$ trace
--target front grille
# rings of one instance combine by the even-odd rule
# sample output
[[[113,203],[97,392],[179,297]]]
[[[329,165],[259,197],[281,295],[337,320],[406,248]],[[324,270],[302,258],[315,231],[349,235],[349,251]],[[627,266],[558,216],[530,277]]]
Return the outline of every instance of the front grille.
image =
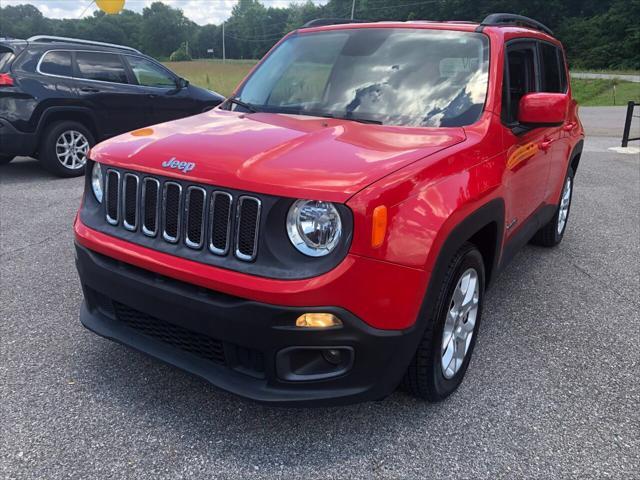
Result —
[[[117,225],[119,221],[119,213],[120,209],[119,200],[120,176],[119,172],[113,170],[109,170],[106,175],[105,190],[105,196],[106,220],[113,225]]]
[[[126,229],[133,231],[135,231],[137,227],[138,201],[138,185],[139,181],[137,176],[128,173],[124,175],[123,188],[123,224]]]
[[[260,201],[252,197],[242,196],[239,200],[239,206],[237,210],[238,224],[236,240],[236,256],[243,260],[249,261],[254,259],[256,255],[257,241],[257,235],[260,216]]]
[[[143,334],[190,353],[219,364],[226,364],[223,343],[216,339],[184,328],[170,323],[134,309],[118,302],[113,302],[116,319],[131,328]]]
[[[158,229],[159,203],[160,184],[159,181],[153,178],[145,178],[143,182],[142,197],[142,206],[143,210],[142,221],[142,230],[145,235],[153,237],[157,234]]]
[[[260,199],[249,195],[234,196],[226,192],[202,185],[185,185],[173,180],[166,180],[134,172],[122,173],[114,169],[108,169],[106,174],[105,199],[105,218],[109,224],[122,227],[132,232],[138,232],[149,237],[158,237],[171,244],[183,244],[192,249],[207,249],[212,254],[224,256],[232,254],[240,260],[249,262],[255,260],[258,250],[260,218],[262,207]]]

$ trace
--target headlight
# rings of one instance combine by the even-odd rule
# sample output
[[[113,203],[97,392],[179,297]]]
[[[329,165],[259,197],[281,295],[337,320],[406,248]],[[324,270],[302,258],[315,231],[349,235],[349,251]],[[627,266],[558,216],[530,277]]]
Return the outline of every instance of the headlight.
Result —
[[[339,212],[332,203],[320,201],[306,200],[298,200],[290,207],[287,218],[287,230],[289,238],[295,247],[303,254],[314,257],[324,256],[332,252],[338,244],[342,234],[342,224]]]
[[[93,164],[91,176],[91,184],[93,193],[96,199],[100,203],[102,203],[103,197],[103,177],[101,169],[100,164],[96,162]]]

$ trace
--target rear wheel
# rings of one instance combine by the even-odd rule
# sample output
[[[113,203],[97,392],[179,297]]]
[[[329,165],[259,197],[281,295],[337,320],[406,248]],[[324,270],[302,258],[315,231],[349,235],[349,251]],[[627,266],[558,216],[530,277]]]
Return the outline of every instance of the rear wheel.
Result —
[[[90,131],[78,122],[70,121],[60,121],[49,126],[44,136],[39,158],[45,168],[55,174],[62,177],[73,177],[83,175],[89,150],[95,143],[94,138]]]
[[[434,317],[428,320],[427,328],[404,378],[403,385],[409,392],[421,398],[431,401],[441,401],[456,390],[462,381],[469,363],[476,340],[481,317],[484,294],[484,280],[485,276],[483,259],[476,247],[466,243],[454,256],[451,260],[435,306]]]
[[[551,247],[558,245],[562,240],[567,224],[571,205],[573,186],[574,175],[573,171],[570,167],[564,182],[559,204],[555,213],[552,219],[535,234],[530,243],[542,246]]]
[[[15,158],[14,156],[6,155],[0,155],[0,165],[4,165],[9,163]]]

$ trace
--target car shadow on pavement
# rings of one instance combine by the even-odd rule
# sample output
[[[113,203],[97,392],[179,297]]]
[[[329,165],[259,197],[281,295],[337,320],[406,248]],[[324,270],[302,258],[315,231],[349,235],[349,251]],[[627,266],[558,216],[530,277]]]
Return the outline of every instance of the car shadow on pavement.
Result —
[[[302,463],[321,466],[345,461],[350,458],[370,454],[375,445],[385,445],[405,442],[403,432],[408,424],[429,423],[428,417],[441,415],[442,404],[431,404],[417,400],[399,390],[382,401],[337,407],[315,408],[292,408],[268,406],[252,402],[220,390],[197,377],[122,346],[101,339],[92,344],[92,354],[86,360],[87,389],[93,390],[90,396],[108,401],[107,410],[125,410],[154,424],[152,428],[165,430],[191,446],[212,455],[227,456],[235,462],[244,462],[248,469],[255,465],[264,465],[264,455],[272,458],[274,451],[286,468]],[[348,444],[349,448],[339,447]]]
[[[37,159],[21,157],[6,165],[0,166],[0,184],[27,184],[57,179],[62,180],[68,180],[57,177],[43,168]]]

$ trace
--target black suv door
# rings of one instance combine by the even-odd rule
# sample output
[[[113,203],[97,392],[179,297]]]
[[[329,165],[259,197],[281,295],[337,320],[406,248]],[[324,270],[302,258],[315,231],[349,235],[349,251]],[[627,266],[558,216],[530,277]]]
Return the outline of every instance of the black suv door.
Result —
[[[148,105],[144,94],[138,86],[133,85],[121,55],[116,53],[96,51],[75,51],[76,81],[79,95],[85,104],[95,112],[103,136],[108,137],[143,127],[149,124]]]
[[[185,117],[191,114],[199,113],[196,100],[190,94],[189,90],[179,85],[180,79],[166,68],[146,58],[126,54],[124,58],[130,67],[134,80],[145,93],[151,101],[151,124],[159,123]]]

